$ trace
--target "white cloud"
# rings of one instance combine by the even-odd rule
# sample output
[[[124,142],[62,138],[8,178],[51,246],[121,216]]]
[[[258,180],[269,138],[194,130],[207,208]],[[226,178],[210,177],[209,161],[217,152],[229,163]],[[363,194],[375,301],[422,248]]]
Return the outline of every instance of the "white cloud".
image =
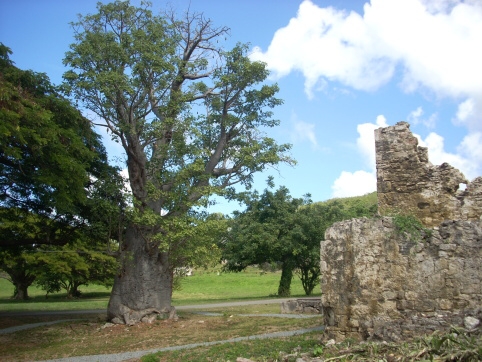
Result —
[[[467,155],[468,159],[473,161],[472,164],[476,165],[479,170],[476,175],[481,175],[482,173],[481,168],[482,170],[482,132],[477,132],[466,136],[458,147],[458,151],[462,154]]]
[[[363,170],[359,170],[354,172],[342,171],[340,175],[334,182],[332,188],[332,197],[346,197],[363,195],[370,192],[376,191],[376,172],[375,149],[375,142],[374,133],[375,129],[388,126],[386,119],[383,115],[379,115],[374,123],[366,123],[357,125],[357,131],[359,135],[356,142],[358,151],[362,156],[364,162],[369,171]]]
[[[457,148],[457,154],[452,153],[445,151],[444,142],[444,138],[436,133],[432,132],[423,140],[419,135],[415,135],[419,141],[419,145],[428,148],[428,153],[430,162],[435,165],[439,165],[445,162],[461,171],[469,181],[482,174],[482,149],[480,146],[482,143],[482,133],[474,133],[465,137]]]
[[[366,166],[373,172],[376,170],[375,151],[375,144],[374,133],[375,129],[382,127],[387,127],[386,119],[383,115],[379,115],[376,120],[376,124],[370,123],[359,124],[357,127],[357,131],[359,135],[356,142],[357,143],[357,147],[361,154],[363,155]]]
[[[462,123],[466,122],[474,113],[475,104],[474,103],[474,99],[470,98],[459,104],[458,109],[456,116],[457,120],[458,121]]]
[[[276,32],[268,49],[264,52],[258,47],[253,50],[252,58],[265,61],[277,77],[282,77],[293,71],[300,71],[305,76],[305,91],[308,97],[313,97],[313,92],[327,81],[337,81],[358,90],[374,90],[391,80],[398,66],[404,76],[400,85],[405,91],[410,92],[426,88],[441,97],[452,97],[456,99],[473,99],[478,110],[482,110],[482,73],[480,69],[482,54],[478,49],[482,38],[482,2],[473,0],[466,1],[444,0],[372,0],[364,5],[364,15],[335,9],[331,7],[322,8],[307,0],[301,3],[296,17],[291,19],[288,25]],[[476,126],[482,124],[479,111],[478,122],[472,121],[467,125]]]
[[[314,148],[318,148],[318,142],[316,141],[315,126],[314,124],[301,121],[298,120],[294,122],[293,126],[294,130],[292,137],[293,143],[304,142],[302,141],[308,140]]]
[[[482,54],[475,49],[482,36],[482,4],[469,4],[460,2],[445,8],[451,12],[443,11],[436,12],[436,7],[427,8],[420,0],[372,0],[370,5],[365,5],[364,22],[371,29],[381,43],[380,49],[383,54],[402,66],[404,70],[403,86],[408,91],[413,91],[420,87],[426,87],[443,96],[461,97],[481,90],[482,73],[478,70],[482,61]]]
[[[423,124],[425,127],[430,128],[434,128],[437,120],[437,114],[435,113],[431,115],[427,118],[423,117],[424,113],[423,109],[420,105],[416,110],[412,111],[407,117],[407,121],[411,124],[414,125]]]
[[[316,137],[315,128],[315,124],[309,123],[299,120],[294,113],[291,118],[292,118],[294,131],[291,135],[292,142],[295,143],[302,142],[308,140],[311,144],[314,149],[318,149],[318,143]]]
[[[479,95],[475,95],[474,97],[469,97],[459,104],[457,112],[454,121],[455,124],[464,126],[468,128],[470,132],[482,132],[482,90]]]
[[[407,118],[407,121],[413,124],[418,124],[419,122],[420,117],[424,114],[423,110],[421,106],[419,106],[416,110],[412,111]]]
[[[332,186],[332,197],[345,197],[358,196],[366,194],[371,192],[376,191],[376,177],[374,173],[361,170],[352,173],[346,171],[342,171],[341,175],[335,180]]]
[[[310,1],[305,1],[300,5],[296,19],[292,18],[287,26],[278,30],[275,34],[271,43],[264,54],[258,46],[253,50],[252,59],[265,61],[277,77],[282,77],[295,70],[302,72],[305,78],[305,90],[308,96],[312,96],[313,89],[325,80],[338,81],[358,89],[370,90],[378,87],[390,79],[394,71],[393,62],[377,52],[374,40],[367,32],[369,31],[360,15],[354,12],[347,13],[330,7],[321,9]]]

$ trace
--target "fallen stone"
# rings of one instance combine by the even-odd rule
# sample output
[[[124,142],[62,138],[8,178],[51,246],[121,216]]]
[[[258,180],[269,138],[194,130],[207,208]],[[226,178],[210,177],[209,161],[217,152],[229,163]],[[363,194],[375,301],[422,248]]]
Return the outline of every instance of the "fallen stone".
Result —
[[[100,328],[102,329],[109,328],[115,326],[115,324],[113,323],[108,323],[110,322],[106,323]]]
[[[480,320],[476,318],[469,316],[468,316],[464,318],[464,327],[468,330],[473,330],[477,328],[480,324]]]

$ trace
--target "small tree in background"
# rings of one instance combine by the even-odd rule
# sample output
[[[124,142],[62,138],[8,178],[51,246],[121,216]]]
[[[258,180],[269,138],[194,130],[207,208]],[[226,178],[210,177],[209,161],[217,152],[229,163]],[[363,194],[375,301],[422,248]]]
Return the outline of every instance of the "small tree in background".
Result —
[[[28,287],[35,281],[37,274],[36,265],[31,262],[28,257],[28,253],[32,251],[34,247],[22,246],[17,247],[1,248],[0,251],[0,270],[3,270],[3,278],[14,284],[14,290],[13,299],[26,300],[29,298],[28,293]]]
[[[97,285],[112,286],[114,275],[117,270],[117,263],[115,258],[106,254],[104,250],[98,251],[93,250],[92,244],[83,245],[79,242],[73,244],[54,248],[42,248],[35,253],[35,262],[37,266],[37,276],[35,283],[48,293],[46,294],[57,292],[63,289],[67,292],[67,298],[80,297],[79,287],[83,285],[95,284]]]
[[[240,271],[253,264],[279,262],[282,270],[278,291],[278,296],[289,296],[293,271],[297,267],[294,255],[298,249],[294,242],[298,241],[292,238],[292,233],[297,221],[296,213],[299,207],[307,203],[308,199],[297,199],[290,197],[287,187],[281,187],[273,192],[267,189],[260,196],[255,192],[247,203],[247,209],[241,213],[236,213],[234,218],[230,224],[230,229],[227,235],[223,251],[223,257],[227,262],[224,269],[231,271]],[[272,181],[268,180],[269,186],[273,186]]]
[[[297,199],[290,197],[288,188],[280,187],[276,192],[266,189],[261,196],[255,193],[248,199],[246,211],[237,213],[230,223],[230,228],[223,245],[223,258],[228,261],[224,269],[232,271],[240,271],[253,264],[278,263],[282,264],[282,273],[278,290],[278,296],[289,296],[293,270],[300,278],[306,295],[311,295],[316,287],[320,285],[320,243],[324,238],[325,230],[335,222],[362,216],[373,216],[376,211],[376,197],[366,196],[312,203],[308,195],[302,199]],[[272,180],[267,183],[272,188]]]

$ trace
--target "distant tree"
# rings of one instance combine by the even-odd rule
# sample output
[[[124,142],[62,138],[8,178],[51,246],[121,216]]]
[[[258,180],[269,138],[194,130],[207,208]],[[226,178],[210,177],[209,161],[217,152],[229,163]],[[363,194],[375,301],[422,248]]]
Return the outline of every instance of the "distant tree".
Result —
[[[324,233],[325,229],[323,223],[325,216],[317,205],[310,204],[297,208],[295,224],[290,234],[291,242],[293,246],[293,257],[296,267],[295,271],[301,279],[302,285],[306,295],[311,295],[315,287],[320,285],[319,278],[321,273],[320,268],[320,242],[324,237]]]
[[[218,213],[212,214],[191,212],[184,218],[177,219],[185,223],[184,233],[172,233],[171,237],[176,238],[168,243],[171,245],[171,260],[172,268],[186,267],[201,268],[205,268],[218,264],[221,257],[221,251],[218,244],[225,234],[228,227],[228,219],[222,214]]]
[[[275,97],[278,85],[262,85],[269,74],[265,64],[248,60],[248,46],[238,45],[230,51],[224,51],[216,44],[227,36],[228,28],[216,28],[201,14],[187,14],[179,21],[173,14],[154,16],[145,2],[139,7],[131,6],[127,0],[106,4],[98,3],[97,14],[82,16],[74,23],[75,39],[63,62],[71,69],[64,75],[66,89],[88,109],[100,117],[102,124],[123,147],[126,153],[130,185],[133,196],[133,216],[127,226],[123,246],[120,250],[120,272],[116,275],[108,309],[109,319],[121,323],[137,323],[147,314],[170,311],[173,278],[172,249],[179,256],[179,243],[195,242],[182,236],[192,234],[187,217],[194,208],[207,205],[210,195],[236,196],[235,184],[250,186],[254,174],[267,166],[292,161],[286,154],[289,145],[279,145],[260,130],[280,123],[272,118],[271,108],[283,103]]]
[[[42,247],[35,251],[35,262],[37,273],[37,277],[35,283],[47,292],[47,294],[57,292],[64,288],[68,298],[79,297],[81,294],[78,288],[83,285],[95,284],[97,285],[112,286],[114,275],[117,270],[117,263],[115,258],[105,252],[105,248],[101,244],[99,249],[95,250],[91,242],[86,242],[78,241],[74,243],[62,246],[50,247]]]
[[[171,246],[170,253],[171,266],[174,276],[173,284],[177,289],[181,288],[182,278],[186,276],[185,271],[191,269],[206,268],[214,266],[218,264],[221,257],[221,249],[219,246],[219,242],[225,234],[228,227],[228,220],[222,213],[209,214],[204,212],[198,213],[192,212],[184,218],[178,218],[178,221],[184,223],[183,227],[177,226],[177,232],[170,235],[171,239],[164,239],[164,243],[168,241]]]
[[[14,290],[13,299],[24,300],[29,299],[28,292],[28,287],[35,281],[37,274],[36,265],[29,260],[28,253],[32,251],[34,247],[28,246],[16,246],[18,247],[0,248],[0,271],[3,271],[3,277],[14,285]]]
[[[230,224],[230,228],[223,246],[223,258],[228,261],[224,268],[233,271],[240,271],[253,264],[272,263],[280,262],[282,266],[282,273],[277,295],[289,297],[291,280],[294,272],[299,275],[306,295],[311,295],[315,287],[319,285],[320,272],[320,243],[324,238],[325,230],[335,222],[362,216],[372,216],[376,209],[376,199],[366,199],[365,197],[335,200],[330,200],[326,202],[312,203],[308,195],[303,199],[295,199],[290,196],[287,188],[281,187],[275,192],[266,189],[262,195],[254,193],[253,197],[248,201],[246,210],[241,213],[236,213]]]
[[[291,197],[286,187],[281,187],[273,192],[267,189],[260,195],[254,193],[252,198],[248,201],[246,210],[241,213],[236,213],[230,225],[223,251],[223,257],[227,262],[224,269],[234,271],[240,271],[253,264],[261,264],[267,262],[280,262],[282,271],[278,291],[278,296],[289,296],[293,271],[297,267],[294,255],[298,247],[293,244],[292,232],[295,227],[297,219],[296,213],[299,207],[307,202],[303,199],[296,199]]]

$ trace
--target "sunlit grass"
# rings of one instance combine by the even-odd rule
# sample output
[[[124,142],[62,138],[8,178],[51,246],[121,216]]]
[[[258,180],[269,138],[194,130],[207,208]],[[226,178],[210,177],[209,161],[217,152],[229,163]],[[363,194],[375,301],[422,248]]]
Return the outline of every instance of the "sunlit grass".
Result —
[[[240,273],[222,273],[219,268],[196,270],[193,276],[183,278],[181,282],[181,289],[173,292],[173,305],[177,306],[221,302],[262,299],[276,297],[281,272],[265,272],[257,268],[252,267]],[[26,301],[17,301],[12,299],[14,286],[5,279],[0,279],[0,311],[33,311],[99,309],[106,309],[111,289],[103,286],[95,285],[84,286],[79,288],[82,294],[81,298],[67,299],[65,293],[49,294],[47,299],[44,291],[34,286],[28,289],[30,299]],[[292,298],[305,296],[299,277],[294,277],[292,283]]]

